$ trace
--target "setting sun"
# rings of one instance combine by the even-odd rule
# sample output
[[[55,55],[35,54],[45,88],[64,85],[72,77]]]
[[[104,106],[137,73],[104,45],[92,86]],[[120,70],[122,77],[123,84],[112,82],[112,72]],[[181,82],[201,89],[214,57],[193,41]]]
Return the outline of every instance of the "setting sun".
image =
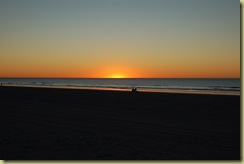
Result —
[[[124,65],[108,65],[104,67],[99,69],[99,70],[94,71],[94,75],[93,75],[94,77],[107,78],[132,78],[139,77],[139,76],[138,72],[134,69],[128,66]]]
[[[119,74],[115,74],[108,76],[108,78],[126,78],[126,76]]]

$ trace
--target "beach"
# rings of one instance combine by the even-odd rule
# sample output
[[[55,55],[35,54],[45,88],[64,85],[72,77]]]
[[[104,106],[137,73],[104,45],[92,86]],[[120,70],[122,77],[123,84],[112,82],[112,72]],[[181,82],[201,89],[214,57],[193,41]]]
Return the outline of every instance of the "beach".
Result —
[[[1,122],[0,153],[0,158],[7,160],[18,160],[25,159],[38,160],[42,159],[53,160],[73,159],[80,160],[240,160],[240,96],[229,95],[165,93],[114,91],[79,89],[41,88],[0,86],[0,118]]]

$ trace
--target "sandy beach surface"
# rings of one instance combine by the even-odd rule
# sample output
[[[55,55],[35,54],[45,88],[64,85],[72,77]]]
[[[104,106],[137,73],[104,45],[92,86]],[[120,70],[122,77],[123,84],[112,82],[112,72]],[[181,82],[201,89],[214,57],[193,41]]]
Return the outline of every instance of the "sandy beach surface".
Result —
[[[6,87],[0,87],[0,126],[1,130],[0,141],[0,158],[7,160],[16,159],[14,160],[30,159],[35,160],[44,159],[48,160],[53,159],[59,160],[63,159],[92,160],[155,160],[240,160],[240,96],[187,94],[138,92],[138,93],[115,91],[84,90],[66,89],[35,88],[15,87]]]

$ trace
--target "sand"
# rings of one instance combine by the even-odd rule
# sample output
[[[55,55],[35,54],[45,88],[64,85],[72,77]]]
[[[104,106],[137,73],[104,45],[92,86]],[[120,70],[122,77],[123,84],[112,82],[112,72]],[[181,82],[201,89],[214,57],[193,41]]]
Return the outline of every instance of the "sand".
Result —
[[[8,87],[0,87],[0,126],[1,130],[0,141],[0,159],[11,160],[20,160],[25,159],[38,160],[42,159],[49,160],[75,159],[80,160],[183,160],[240,160],[240,96],[188,94],[139,92],[139,93],[116,91],[60,89],[40,88]]]

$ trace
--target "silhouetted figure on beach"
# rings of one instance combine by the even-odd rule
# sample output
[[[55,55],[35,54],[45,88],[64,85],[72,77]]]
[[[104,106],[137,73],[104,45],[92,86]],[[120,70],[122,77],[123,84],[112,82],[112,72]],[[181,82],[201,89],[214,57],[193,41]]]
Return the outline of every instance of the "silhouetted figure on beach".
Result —
[[[135,88],[132,88],[132,92],[137,92],[137,88],[133,87]]]

